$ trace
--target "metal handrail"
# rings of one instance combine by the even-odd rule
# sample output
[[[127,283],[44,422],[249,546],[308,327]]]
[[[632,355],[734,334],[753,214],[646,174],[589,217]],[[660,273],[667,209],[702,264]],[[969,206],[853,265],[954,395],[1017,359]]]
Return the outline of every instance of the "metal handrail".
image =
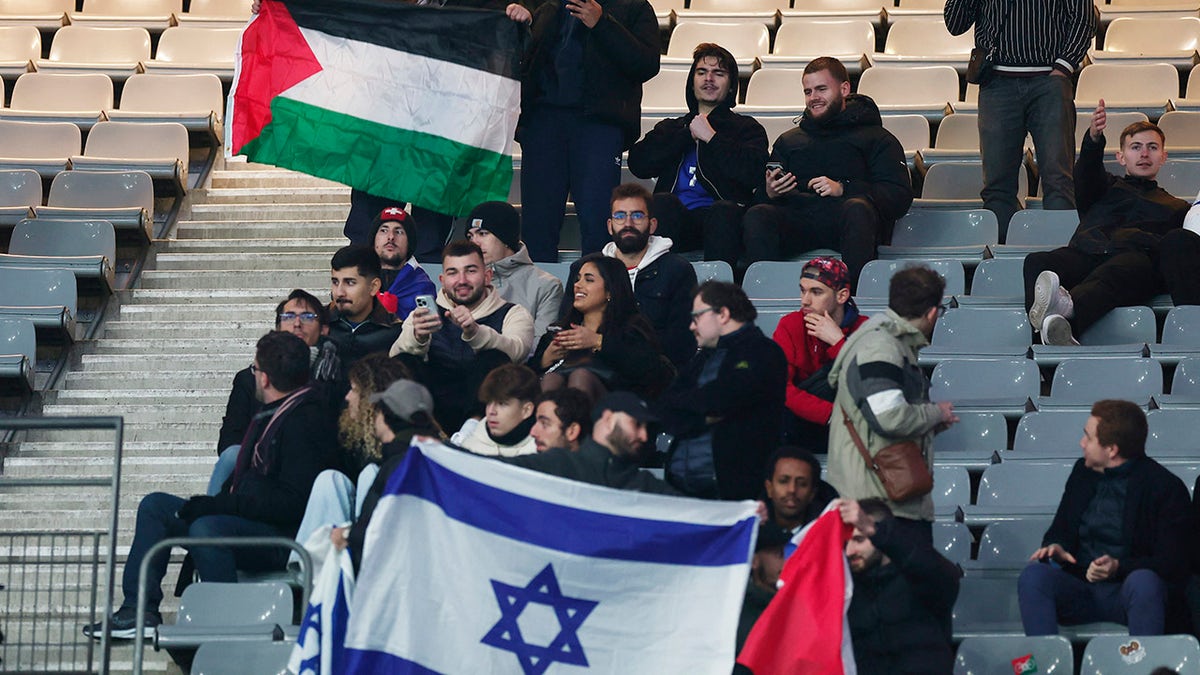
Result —
[[[140,564],[138,580],[137,617],[134,643],[133,675],[141,675],[144,656],[144,637],[146,602],[146,586],[150,562],[159,551],[177,546],[188,548],[200,546],[251,547],[286,547],[297,553],[300,560],[302,576],[302,608],[307,609],[312,585],[312,562],[311,555],[305,547],[294,540],[283,537],[173,537],[158,542],[149,548]]]

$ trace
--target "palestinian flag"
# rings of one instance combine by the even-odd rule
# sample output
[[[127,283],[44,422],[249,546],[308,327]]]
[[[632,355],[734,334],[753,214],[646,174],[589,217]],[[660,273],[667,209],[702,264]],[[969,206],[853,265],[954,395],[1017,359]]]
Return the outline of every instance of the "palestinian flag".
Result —
[[[517,77],[522,27],[496,11],[421,7],[387,0],[267,0],[242,34],[227,118],[228,152],[342,183],[372,194],[409,202],[439,212],[462,216],[483,201],[507,201],[512,174],[512,141],[519,111],[520,87]]]

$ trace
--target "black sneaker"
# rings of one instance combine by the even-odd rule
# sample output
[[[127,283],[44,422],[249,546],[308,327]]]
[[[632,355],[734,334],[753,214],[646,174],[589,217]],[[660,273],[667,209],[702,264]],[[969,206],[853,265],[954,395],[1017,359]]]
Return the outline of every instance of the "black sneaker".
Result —
[[[136,634],[136,626],[137,622],[136,609],[132,607],[121,607],[109,621],[110,636],[114,639],[133,639]],[[143,637],[153,639],[156,627],[162,623],[161,614],[157,611],[147,611],[145,615]],[[98,622],[82,628],[84,635],[96,640],[101,640],[103,623]]]

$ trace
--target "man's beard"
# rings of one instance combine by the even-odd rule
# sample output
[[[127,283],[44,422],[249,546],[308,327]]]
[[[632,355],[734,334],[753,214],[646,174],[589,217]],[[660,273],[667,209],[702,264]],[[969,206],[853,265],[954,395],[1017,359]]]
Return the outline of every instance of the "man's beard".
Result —
[[[633,228],[626,228],[619,231],[613,240],[618,250],[623,253],[628,254],[636,253],[644,250],[647,246],[650,235],[649,230],[644,231],[640,231]]]

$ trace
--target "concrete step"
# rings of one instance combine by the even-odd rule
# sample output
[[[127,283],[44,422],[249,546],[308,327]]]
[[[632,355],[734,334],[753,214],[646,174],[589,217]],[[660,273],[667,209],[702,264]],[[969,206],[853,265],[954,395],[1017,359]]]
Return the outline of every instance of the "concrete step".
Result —
[[[123,370],[130,373],[146,370],[166,370],[174,368],[187,368],[199,370],[205,368],[219,369],[223,371],[248,366],[253,357],[253,345],[242,349],[239,345],[238,351],[205,353],[166,353],[146,354],[135,351],[125,353],[109,351],[98,353],[86,353],[80,356],[85,372],[97,366],[101,371]],[[103,340],[96,348],[104,348]]]
[[[112,442],[23,442],[6,461],[6,465],[16,459],[57,458],[84,457],[111,461]],[[124,442],[122,448],[123,458],[147,457],[154,458],[171,456],[182,457],[207,457],[215,462],[216,456],[216,437],[210,443],[206,440],[189,442]]]
[[[201,337],[158,340],[130,338],[126,339],[106,339],[98,342],[91,353],[98,354],[141,353],[148,357],[205,354],[209,355],[234,353],[251,354],[259,336],[251,333],[247,337],[238,339],[229,339],[217,341]],[[264,327],[262,333],[268,332]]]
[[[325,218],[310,217],[303,220],[268,220],[271,214],[262,214],[258,217],[216,219],[210,215],[202,216],[194,215],[185,221],[181,221],[176,230],[176,239],[181,240],[206,240],[251,239],[260,240],[262,245],[281,239],[297,238],[303,240],[310,238],[342,238],[347,212]]]
[[[171,339],[184,334],[190,339],[202,338],[210,340],[237,340],[259,337],[273,327],[260,320],[248,320],[246,321],[224,321],[198,324],[194,321],[181,322],[121,321],[105,323],[103,335],[105,339]]]
[[[249,185],[241,184],[236,186],[224,187],[216,187],[192,195],[192,209],[200,205],[235,205],[249,204],[278,206],[291,203],[300,202],[307,204],[335,204],[349,206],[350,188],[336,185],[328,186],[301,186]]]
[[[223,388],[131,389],[127,388],[93,389],[64,389],[49,393],[45,401],[57,405],[111,405],[116,406],[130,404],[163,406],[176,406],[186,404],[200,404],[223,405],[228,401],[229,387]],[[126,383],[119,380],[115,382],[127,387]]]
[[[126,423],[150,423],[168,421],[178,423],[203,422],[211,420],[219,421],[224,413],[224,405],[219,403],[209,404],[189,404],[166,406],[147,404],[66,404],[62,405],[54,404],[43,406],[43,415],[48,416],[123,416]]]
[[[64,390],[72,390],[107,387],[118,383],[126,387],[140,387],[162,389],[171,387],[221,390],[227,392],[238,369],[232,366],[228,368],[216,369],[209,369],[199,372],[192,370],[175,370],[157,371],[151,370],[132,372],[127,370],[90,368],[85,370],[66,373]]]
[[[319,289],[329,287],[329,268],[324,267],[304,269],[242,270],[234,272],[227,270],[169,270],[165,271],[151,270],[144,272],[141,276],[142,288],[152,288],[196,289],[253,288],[273,289],[283,285],[293,288],[306,288]]]
[[[282,215],[289,215],[305,219],[294,224],[311,220],[326,221],[342,220],[343,225],[349,212],[350,207],[348,199],[342,203],[312,202],[298,202],[283,204],[267,203],[234,204],[220,203],[194,204],[187,213],[181,215],[186,220],[232,221],[240,223],[278,218]],[[286,233],[276,232],[277,236]]]
[[[126,420],[123,429],[123,442],[193,442],[199,440],[210,440],[215,445],[219,433],[221,416],[217,415],[212,420],[202,421],[166,421],[146,422],[139,420]],[[113,436],[112,431],[102,430],[64,430],[43,429],[27,431],[25,440],[37,442],[112,442]]]
[[[156,256],[156,267],[157,271],[178,270],[238,270],[241,277],[242,271],[249,270],[264,272],[272,270],[321,270],[327,279],[333,249],[317,252],[268,252],[260,251],[193,253],[161,253]]]
[[[271,241],[269,247],[264,246],[265,240],[261,239],[186,239],[162,240],[158,243],[159,251],[172,253],[221,252],[239,252],[252,251],[268,248],[272,253],[281,252],[318,253],[326,256],[326,264],[334,251],[347,244],[347,239],[341,235],[334,237],[318,237],[290,240],[279,240]]]
[[[265,170],[243,169],[216,171],[212,172],[211,190],[227,188],[272,187],[340,187],[348,192],[349,188],[335,182],[286,170]]]
[[[129,300],[123,303],[120,309],[120,320],[188,321],[194,324],[207,322],[196,321],[194,317],[201,316],[215,320],[230,321],[242,321],[244,316],[251,315],[274,322],[274,308],[293,288],[281,288],[248,288],[205,291],[203,296],[197,296],[195,289],[139,289],[132,291]],[[174,313],[174,315],[158,316],[165,313]]]

